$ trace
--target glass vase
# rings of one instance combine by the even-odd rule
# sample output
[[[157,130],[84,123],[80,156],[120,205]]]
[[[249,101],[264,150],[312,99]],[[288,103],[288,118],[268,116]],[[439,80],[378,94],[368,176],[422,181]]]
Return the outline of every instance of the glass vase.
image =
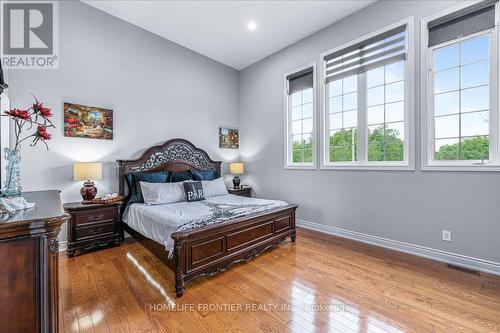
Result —
[[[21,161],[20,153],[20,149],[16,149],[4,148],[4,154],[6,162],[6,169],[4,185],[2,189],[2,196],[20,196],[22,189],[20,183],[20,159]]]

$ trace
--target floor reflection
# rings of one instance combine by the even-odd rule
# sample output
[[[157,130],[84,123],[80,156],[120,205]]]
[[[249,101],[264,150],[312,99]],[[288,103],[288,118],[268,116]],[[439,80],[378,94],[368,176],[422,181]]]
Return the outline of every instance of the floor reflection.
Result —
[[[148,283],[154,288],[158,290],[160,293],[165,299],[169,306],[175,307],[175,301],[170,297],[168,295],[164,288],[150,275],[147,271],[130,252],[127,252],[126,256],[129,261],[134,265],[145,278]]]
[[[377,333],[381,332],[386,333],[404,333],[404,332],[386,323],[372,317],[368,318],[367,328],[367,332],[370,333]]]
[[[345,305],[344,303],[334,298],[331,300],[331,304],[337,304],[341,305],[337,308],[336,306],[329,314],[329,325],[328,332],[337,333],[351,332],[356,333],[360,332],[360,322],[361,324],[360,312],[356,309],[354,307]]]
[[[93,310],[88,316],[84,316],[76,319],[72,322],[71,326],[71,330],[75,332],[79,332],[79,330],[93,330],[94,325],[96,325],[104,319],[103,311],[99,310]]]
[[[316,299],[314,290],[297,281],[293,281],[290,295],[291,297],[292,313],[291,324],[291,328],[296,330],[301,329],[306,332],[316,332],[316,326],[314,325],[315,317],[315,311],[312,310]]]
[[[335,298],[331,298],[331,304],[337,304],[342,305],[337,309],[335,309],[329,313],[329,327],[328,332],[333,333],[403,333],[405,332],[393,326],[388,323],[368,315],[366,313],[359,310],[354,306],[345,304],[345,302]]]

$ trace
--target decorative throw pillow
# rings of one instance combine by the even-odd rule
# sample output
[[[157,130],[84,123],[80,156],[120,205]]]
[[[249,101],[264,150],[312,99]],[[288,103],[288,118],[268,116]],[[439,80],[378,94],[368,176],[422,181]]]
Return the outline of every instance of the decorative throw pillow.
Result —
[[[184,189],[186,196],[186,200],[187,202],[191,202],[205,200],[202,184],[200,181],[189,181],[183,183]]]
[[[221,177],[214,180],[206,181],[202,181],[202,185],[205,198],[216,196],[224,195],[228,194],[228,191],[224,181],[222,177]]]
[[[196,181],[210,181],[218,178],[219,176],[217,171],[213,170],[194,170],[196,171],[192,171],[193,179]]]
[[[138,172],[127,174],[126,178],[129,189],[130,195],[129,199],[127,203],[129,204],[136,203],[144,203],[144,200],[139,182],[158,183],[166,183],[170,176],[170,172],[164,171],[157,172]]]
[[[166,204],[184,201],[186,197],[184,190],[183,183],[182,182],[172,183],[154,183],[140,182],[140,185],[145,203],[149,205]]]
[[[169,181],[172,182],[180,182],[188,180],[193,180],[193,176],[190,170],[185,172],[181,172],[175,173],[172,174]]]

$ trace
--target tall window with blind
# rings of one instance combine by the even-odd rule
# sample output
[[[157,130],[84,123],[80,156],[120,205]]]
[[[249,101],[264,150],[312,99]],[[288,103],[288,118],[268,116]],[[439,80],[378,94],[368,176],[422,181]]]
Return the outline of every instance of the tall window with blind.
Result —
[[[490,168],[499,166],[498,147],[497,98],[498,94],[497,75],[498,68],[497,59],[497,36],[496,13],[497,1],[487,0],[427,21],[426,79],[427,108],[425,128],[426,167],[455,167]]]
[[[312,64],[285,75],[286,95],[286,160],[285,167],[308,168],[315,167],[315,86],[314,82],[315,78],[314,71],[315,66]]]
[[[325,98],[323,167],[360,167],[364,168],[377,167],[409,167],[409,93],[407,75],[409,69],[408,60],[409,26],[412,20],[408,19],[404,23],[400,23],[327,53],[323,55],[324,67]]]

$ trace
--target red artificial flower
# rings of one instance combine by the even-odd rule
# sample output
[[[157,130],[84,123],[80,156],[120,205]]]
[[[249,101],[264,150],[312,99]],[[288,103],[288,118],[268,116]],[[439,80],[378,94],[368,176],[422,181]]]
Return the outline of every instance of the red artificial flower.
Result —
[[[19,109],[15,108],[4,112],[6,114],[13,117],[22,119],[28,121],[32,120],[31,119],[30,113],[26,110]]]
[[[48,118],[48,117],[52,116],[51,109],[43,106],[43,103],[39,102],[35,102],[32,107],[35,112],[35,113],[39,113],[44,117]]]
[[[47,132],[47,127],[43,126],[38,126],[37,131],[37,136],[42,140],[50,140],[51,138],[51,134]]]

